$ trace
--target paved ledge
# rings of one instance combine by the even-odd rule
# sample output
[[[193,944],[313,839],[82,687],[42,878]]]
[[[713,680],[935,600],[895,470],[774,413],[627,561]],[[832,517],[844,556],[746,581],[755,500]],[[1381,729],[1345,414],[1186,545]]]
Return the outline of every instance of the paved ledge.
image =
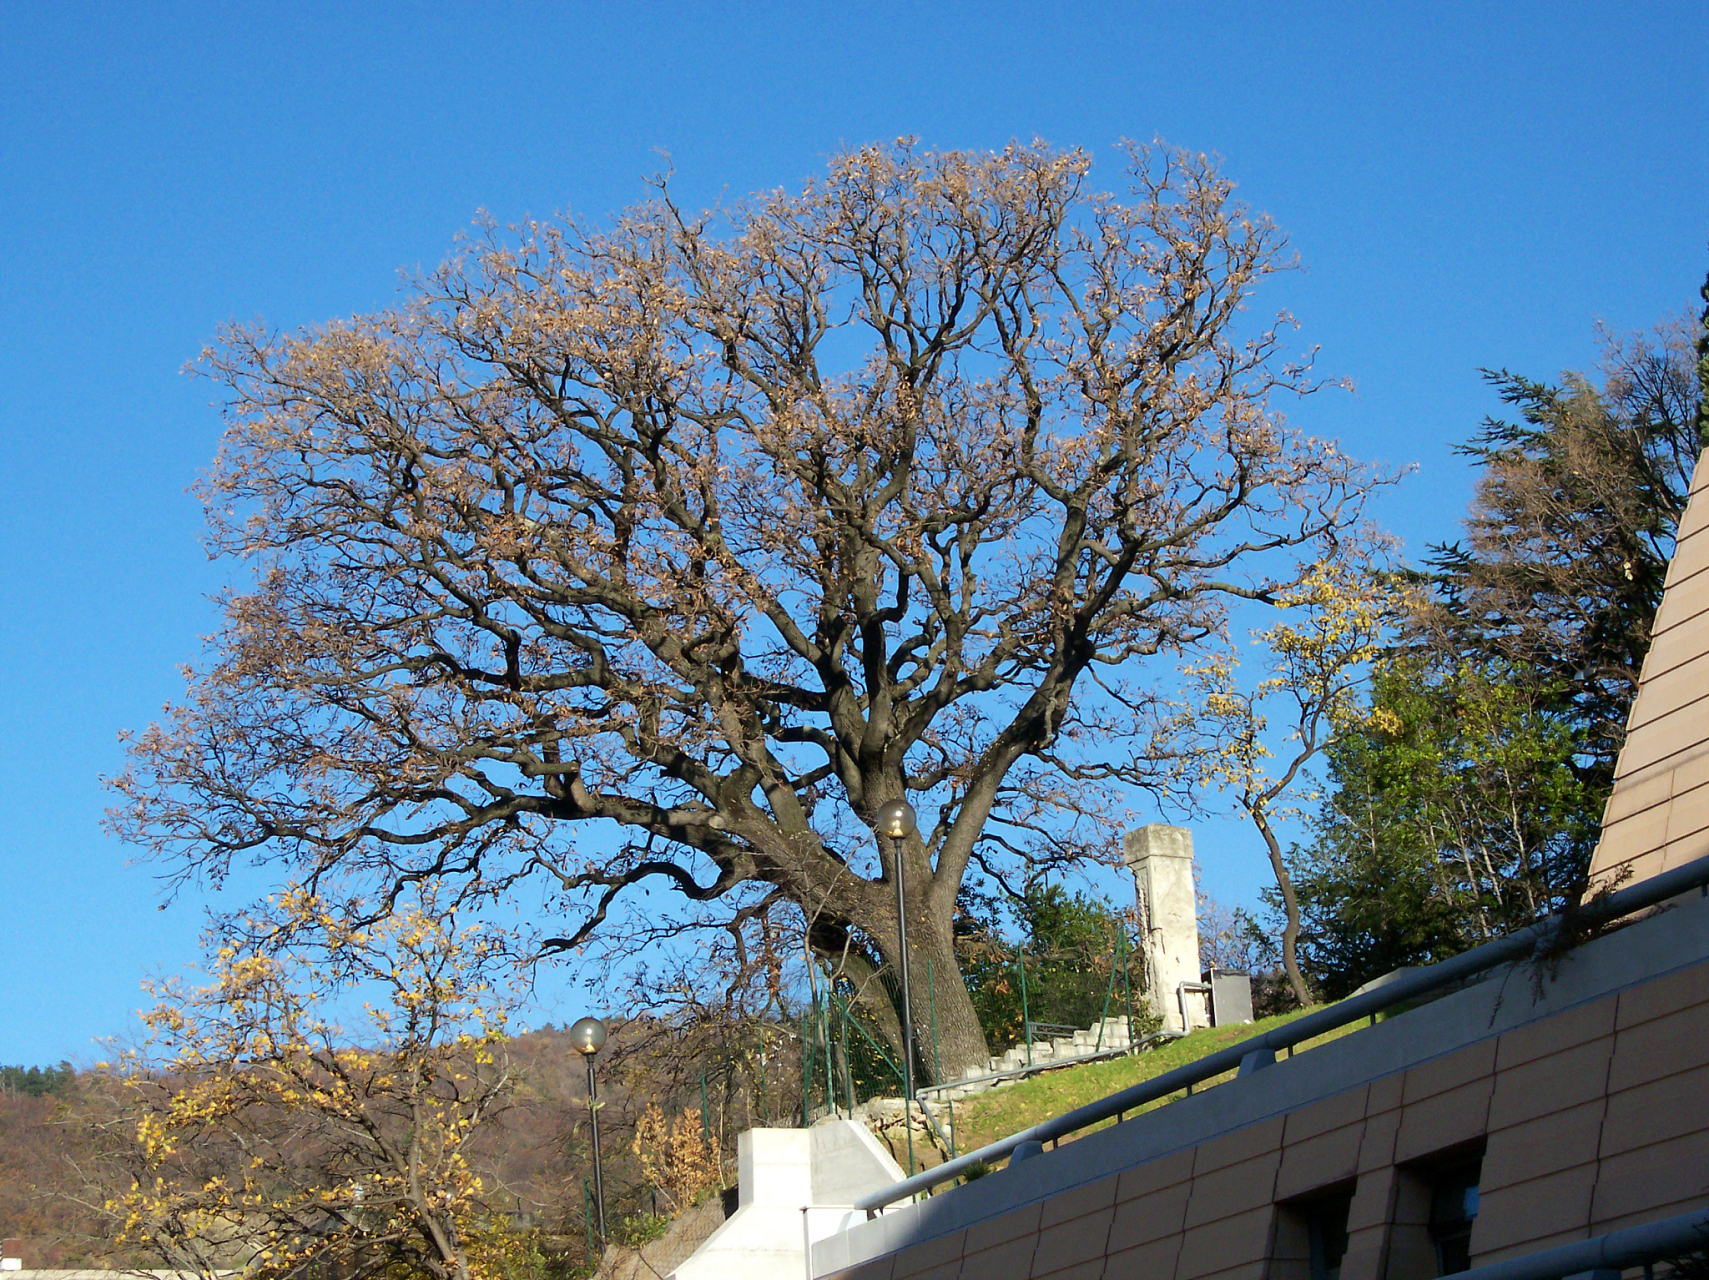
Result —
[[[0,1272],[0,1280],[197,1280],[200,1272],[153,1269],[9,1269]],[[235,1276],[239,1272],[227,1270],[213,1273],[218,1276]]]

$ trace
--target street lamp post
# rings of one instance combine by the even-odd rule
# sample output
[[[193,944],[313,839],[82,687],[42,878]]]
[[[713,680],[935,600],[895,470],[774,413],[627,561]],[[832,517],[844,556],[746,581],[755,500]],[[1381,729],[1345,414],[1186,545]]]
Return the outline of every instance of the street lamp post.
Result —
[[[587,1072],[587,1097],[590,1119],[593,1160],[594,1195],[597,1226],[602,1248],[606,1239],[606,1226],[603,1190],[602,1161],[598,1120],[598,1100],[594,1057],[606,1042],[607,1032],[604,1023],[598,1019],[590,1016],[579,1019],[569,1030],[571,1045],[584,1056]]]
[[[917,830],[917,818],[914,808],[904,799],[895,799],[879,807],[874,820],[874,828],[878,835],[890,838],[897,894],[898,954],[904,1095],[904,1124],[911,1141],[911,1107],[914,1090],[912,1057],[913,1047],[904,872],[904,852],[902,842]]]

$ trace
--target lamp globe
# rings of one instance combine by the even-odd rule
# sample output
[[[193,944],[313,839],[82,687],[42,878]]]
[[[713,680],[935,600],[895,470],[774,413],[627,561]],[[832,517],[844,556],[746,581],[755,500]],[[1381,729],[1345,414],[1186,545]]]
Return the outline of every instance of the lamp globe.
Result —
[[[607,1031],[605,1025],[600,1019],[589,1016],[580,1019],[572,1025],[569,1031],[570,1042],[579,1053],[588,1056],[598,1053],[607,1040]]]
[[[898,839],[907,837],[917,831],[917,816],[913,807],[905,799],[895,799],[880,806],[874,817],[874,829],[878,834]]]

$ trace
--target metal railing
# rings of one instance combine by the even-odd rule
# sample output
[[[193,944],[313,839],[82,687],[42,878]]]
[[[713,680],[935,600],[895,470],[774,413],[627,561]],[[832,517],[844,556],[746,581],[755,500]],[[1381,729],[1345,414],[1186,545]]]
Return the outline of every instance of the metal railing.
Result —
[[[1037,1040],[1050,1040],[1053,1032],[1056,1036],[1071,1036],[1082,1028],[1067,1024],[1059,1024],[1028,1020],[1024,1025],[1025,1034]],[[1046,1034],[1039,1035],[1040,1031]]]
[[[1559,914],[1431,966],[1397,973],[1388,981],[1281,1026],[914,1175],[859,1200],[854,1207],[874,1216],[880,1209],[957,1178],[973,1168],[1006,1158],[1024,1159],[1076,1131],[1112,1118],[1120,1121],[1127,1112],[1234,1070],[1244,1075],[1274,1063],[1276,1052],[1403,1004],[1510,961],[1547,955],[1561,939],[1563,928],[1591,928],[1656,905],[1695,888],[1709,892],[1709,859],[1708,855],[1619,891],[1589,900],[1571,913]]]
[[[812,1256],[813,1242],[810,1224],[810,1214],[815,1211],[853,1212],[856,1206],[844,1204],[818,1204],[811,1203],[800,1206],[802,1221],[802,1235],[805,1273],[805,1280],[816,1280],[814,1272]]]
[[[1140,1036],[1127,1045],[1044,1061],[1035,1064],[951,1080],[938,1084],[920,1086],[915,1092],[916,1101],[926,1101],[927,1094],[940,1094],[974,1086],[1019,1080],[1063,1069],[1125,1056],[1180,1038],[1183,1033],[1172,1031],[1156,1031]]]
[[[1560,1280],[1564,1277],[1593,1276],[1617,1277],[1626,1268],[1644,1266],[1649,1277],[1653,1262],[1680,1258],[1709,1248],[1709,1208],[1700,1210],[1473,1268],[1458,1274],[1454,1280]]]

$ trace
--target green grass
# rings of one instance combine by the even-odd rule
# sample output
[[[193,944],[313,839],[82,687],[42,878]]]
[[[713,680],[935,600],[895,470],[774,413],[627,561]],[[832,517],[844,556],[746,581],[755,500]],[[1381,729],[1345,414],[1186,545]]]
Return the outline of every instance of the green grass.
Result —
[[[955,1103],[954,1111],[956,1147],[966,1152],[1168,1072],[1316,1010],[1306,1010],[1265,1019],[1254,1023],[1198,1030],[1158,1048],[1135,1055],[1056,1070]],[[1297,1045],[1297,1053],[1356,1030],[1363,1024],[1352,1024]],[[1148,1111],[1185,1095],[1179,1092],[1136,1109]],[[1234,1077],[1232,1071],[1195,1086],[1195,1092]],[[1069,1141],[1115,1121],[1106,1121],[1062,1140]],[[931,1164],[934,1156],[916,1151]],[[941,1116],[947,1129],[949,1117]]]

